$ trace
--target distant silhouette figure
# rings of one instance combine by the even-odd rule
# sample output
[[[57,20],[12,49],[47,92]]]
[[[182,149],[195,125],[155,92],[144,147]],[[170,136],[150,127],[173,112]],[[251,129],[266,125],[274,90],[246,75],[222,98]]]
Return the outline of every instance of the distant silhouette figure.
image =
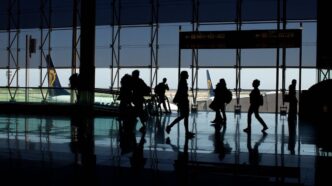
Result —
[[[288,92],[289,98],[289,108],[288,113],[289,117],[293,117],[296,116],[297,112],[297,105],[298,101],[296,95],[296,83],[297,83],[296,79],[293,79],[291,84],[289,86],[289,94]]]
[[[288,131],[289,135],[288,138],[288,149],[290,152],[290,154],[294,155],[295,153],[296,137],[297,118],[296,114],[295,116],[289,117],[288,118]]]
[[[250,164],[255,166],[259,165],[261,158],[259,152],[259,147],[264,141],[267,136],[267,133],[263,133],[263,134],[259,140],[255,143],[254,148],[252,148],[251,141],[251,133],[248,133],[247,136],[247,145],[249,158],[249,162]]]
[[[256,119],[260,122],[263,127],[262,132],[265,133],[265,132],[268,128],[266,124],[260,116],[259,113],[259,108],[261,104],[262,100],[262,99],[259,88],[258,88],[260,85],[260,81],[257,79],[255,79],[252,84],[252,85],[254,89],[251,91],[250,96],[250,104],[248,112],[247,124],[248,124],[247,128],[244,129],[244,132],[251,132],[251,119],[253,112],[255,115]]]
[[[168,134],[170,133],[172,127],[181,120],[184,119],[184,123],[185,131],[186,138],[190,138],[194,137],[195,134],[189,131],[188,125],[189,109],[188,89],[187,80],[189,76],[187,71],[182,71],[180,75],[180,78],[177,91],[175,96],[173,100],[173,102],[177,104],[179,108],[180,114],[180,116],[178,117],[167,126],[166,129],[165,129]]]
[[[69,79],[70,84],[70,88],[75,91],[76,97],[77,102],[79,99],[79,91],[80,93],[79,89],[81,88],[80,85],[81,87],[80,83],[80,79],[79,74],[75,73],[71,75]]]
[[[147,111],[146,113],[144,110],[144,109],[143,105],[145,101],[144,96],[150,95],[151,91],[151,88],[147,86],[145,82],[140,78],[139,77],[140,73],[139,70],[135,70],[132,72],[133,98],[133,102],[135,111],[140,119],[142,126],[140,129],[141,132],[144,132],[146,129],[146,124],[148,117]]]
[[[221,124],[225,125],[227,120],[225,110],[226,99],[225,99],[228,92],[228,91],[225,80],[224,79],[220,79],[218,84],[216,85],[216,89],[214,90],[215,94],[214,100],[213,101],[215,105],[214,108],[215,108],[214,110],[216,114],[215,113],[215,118],[212,122],[220,125]],[[222,117],[220,113],[220,111],[222,113]]]
[[[72,88],[73,89],[77,89],[78,87],[78,82],[79,84],[78,79],[78,75],[79,74],[75,73],[71,75],[69,79],[71,89]]]
[[[167,83],[165,82],[167,82],[167,78],[163,78],[163,81],[158,84],[155,88],[154,90],[155,90],[156,95],[157,95],[159,100],[158,107],[159,108],[162,103],[164,109],[166,113],[170,113],[171,112],[167,109],[166,104],[166,97],[165,92],[169,90],[169,87]]]

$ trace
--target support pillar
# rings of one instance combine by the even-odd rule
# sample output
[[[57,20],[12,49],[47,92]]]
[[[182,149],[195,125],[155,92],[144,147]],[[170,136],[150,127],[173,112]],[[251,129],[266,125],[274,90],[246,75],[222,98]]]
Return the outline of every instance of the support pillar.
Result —
[[[81,86],[79,92],[80,96],[80,100],[78,100],[81,105],[85,105],[88,109],[92,109],[94,101],[95,77],[95,34],[96,4],[96,0],[81,0],[81,11],[82,15],[81,26],[81,47],[80,51],[81,55],[80,74],[80,82],[85,86]]]
[[[73,118],[76,118],[73,123],[75,126],[75,121],[78,121],[77,125],[81,128],[80,132],[78,134],[83,147],[81,150],[82,154],[82,163],[85,173],[90,177],[89,180],[97,178],[95,176],[96,156],[94,152],[95,151],[94,136],[94,119],[92,114],[94,101],[95,79],[95,47],[96,5],[96,0],[81,0],[81,31],[80,52],[81,56],[80,71],[80,84],[78,91],[79,97],[78,104],[78,108],[74,114]]]

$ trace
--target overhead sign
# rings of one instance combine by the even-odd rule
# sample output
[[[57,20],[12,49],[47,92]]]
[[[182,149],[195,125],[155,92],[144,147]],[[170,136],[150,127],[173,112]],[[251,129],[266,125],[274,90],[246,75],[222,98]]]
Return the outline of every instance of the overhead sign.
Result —
[[[179,43],[181,49],[224,49],[247,48],[300,48],[301,44],[302,33],[300,29],[290,29],[288,30],[254,30],[232,31],[220,31],[186,32],[180,32],[180,39]]]

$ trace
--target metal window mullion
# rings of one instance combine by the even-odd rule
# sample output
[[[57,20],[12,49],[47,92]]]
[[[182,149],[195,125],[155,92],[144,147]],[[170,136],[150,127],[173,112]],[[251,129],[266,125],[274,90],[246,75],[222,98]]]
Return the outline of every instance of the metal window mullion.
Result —
[[[18,73],[17,69],[16,69],[13,75],[10,80],[10,86],[15,78],[15,75],[16,77]]]
[[[45,16],[45,0],[41,0],[40,3],[40,41],[41,39],[39,50],[40,48],[40,89],[42,96],[43,100],[45,99],[43,90],[42,89],[44,83],[43,72],[43,62],[45,58],[44,46],[46,42],[46,39],[44,39],[48,37],[44,36],[44,22],[47,22]]]
[[[80,61],[80,54],[78,50],[79,42],[80,44],[81,35],[78,35],[78,21],[81,22],[81,17],[79,9],[80,1],[78,0],[74,0],[73,11],[73,31],[72,46],[73,44],[72,51],[72,64],[71,68],[72,70],[72,74],[76,73],[77,65],[77,61]]]
[[[156,86],[157,82],[158,84],[158,75],[157,77],[158,69],[158,33],[159,29],[158,18],[158,7],[159,5],[158,0],[152,0],[151,3],[151,32],[150,51],[150,86],[153,87],[154,82]]]
[[[47,75],[47,71],[44,76],[43,73],[43,65],[47,60],[47,55],[51,56],[51,45],[50,47],[51,41],[51,30],[52,32],[51,25],[52,3],[52,0],[41,0],[41,4],[40,9],[41,14],[40,19],[41,17],[41,23],[40,27],[41,31],[41,37],[40,35],[41,40],[40,51],[40,89],[42,96],[43,101],[45,101],[47,97],[48,93],[48,89],[45,94],[42,88],[45,82]],[[48,28],[47,29],[47,33],[44,37],[44,27]],[[47,53],[49,54],[46,54],[45,47],[46,43],[48,44],[47,49]],[[50,15],[46,16],[46,8],[48,8],[48,12],[49,14]],[[46,2],[48,2],[48,7],[46,7]]]
[[[193,52],[193,59],[192,63],[193,61],[192,68],[192,91],[193,99],[193,103],[194,105],[198,104],[196,102],[197,98],[198,86],[197,88],[198,84],[198,49],[194,49]]]
[[[241,63],[241,48],[236,48],[236,63],[235,67],[236,73],[236,86],[235,84],[236,103],[237,109],[240,109],[241,107],[240,103],[241,85]],[[236,9],[236,30],[239,32],[241,32],[242,28],[242,0],[237,0]],[[236,110],[235,114],[236,113],[239,114],[241,110]]]
[[[18,75],[19,65],[18,61],[19,57],[19,50],[20,52],[19,45],[19,36],[20,30],[19,32],[20,14],[20,7],[19,0],[15,1],[13,1],[9,0],[8,15],[8,45],[7,49],[8,53],[8,65],[7,70],[9,74],[11,63],[12,61],[16,67],[15,72],[12,77],[7,76],[8,89],[11,99],[11,100],[15,100],[15,97],[18,89],[19,83],[19,77]],[[16,76],[16,87],[14,92],[13,94],[10,88],[12,83],[15,78]],[[17,8],[16,17],[17,20],[14,19],[13,12],[13,8],[16,4]],[[16,44],[16,56],[13,52],[12,49],[14,44]],[[16,30],[14,31],[11,30],[12,24],[14,24]],[[15,32],[14,36],[12,39],[12,35],[11,32]]]
[[[79,50],[77,50],[78,47],[81,39],[81,35],[79,35],[76,42],[76,54],[78,58],[78,59],[80,63],[80,59],[81,59]]]
[[[121,0],[113,0],[112,4],[113,10],[112,18],[113,22],[111,26],[112,26],[112,30],[111,57],[111,67],[110,65],[111,71],[111,88],[113,91],[116,80],[117,82],[117,88],[119,88],[120,80],[119,76],[120,62],[120,52],[121,48],[120,43],[120,38],[121,26],[120,24],[121,18],[120,14],[121,10]],[[114,73],[114,65],[116,65],[116,70]],[[115,43],[117,43],[117,45],[115,48]],[[115,27],[116,24],[116,29]]]
[[[114,89],[115,82],[118,80],[117,87],[119,86],[119,75],[120,61],[119,63],[120,57],[120,48],[121,50],[120,43],[120,34],[121,26],[117,26],[115,35],[114,33],[114,27],[113,25],[112,39],[112,43],[111,48],[112,46],[112,51],[111,72],[111,89]],[[116,69],[114,73],[114,65],[116,65]],[[117,43],[117,46],[115,46],[115,43]]]
[[[193,99],[193,106],[195,107],[197,106],[196,99],[197,101],[198,82],[198,49],[192,49],[192,75],[191,80],[192,78],[191,86],[192,84],[191,88]],[[198,31],[199,29],[199,0],[192,0],[192,7],[193,5],[192,14],[192,31]],[[195,109],[197,109],[196,107]]]

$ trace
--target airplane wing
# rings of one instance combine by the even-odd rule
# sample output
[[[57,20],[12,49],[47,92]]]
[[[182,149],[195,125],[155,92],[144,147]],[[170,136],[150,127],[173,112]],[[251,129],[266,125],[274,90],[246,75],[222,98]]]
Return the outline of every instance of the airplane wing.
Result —
[[[95,92],[97,93],[101,93],[110,94],[119,95],[120,91],[118,90],[114,90],[103,88],[95,88]]]

